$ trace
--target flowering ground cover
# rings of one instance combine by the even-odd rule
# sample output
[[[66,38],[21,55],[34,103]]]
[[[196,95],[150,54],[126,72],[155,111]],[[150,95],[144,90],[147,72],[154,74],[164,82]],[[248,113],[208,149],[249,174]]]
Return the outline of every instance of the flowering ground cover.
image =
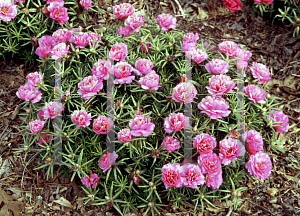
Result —
[[[277,136],[288,131],[288,118],[283,112],[277,111],[276,96],[266,94],[261,85],[270,81],[271,75],[268,65],[250,61],[252,53],[229,39],[217,44],[204,40],[196,33],[183,33],[176,30],[176,18],[166,13],[157,17],[156,23],[146,25],[140,15],[132,15],[133,9],[127,4],[114,6],[114,14],[125,21],[116,26],[110,26],[101,34],[81,28],[58,29],[51,35],[45,35],[40,38],[36,53],[40,58],[40,73],[29,73],[26,77],[26,83],[17,90],[16,97],[26,101],[23,108],[28,108],[25,120],[25,145],[19,150],[25,152],[25,159],[33,150],[41,154],[41,163],[34,169],[45,168],[45,178],[50,178],[54,168],[52,161],[56,156],[52,151],[55,135],[55,118],[62,114],[62,128],[63,160],[67,163],[60,168],[66,173],[71,172],[71,181],[78,179],[84,194],[83,201],[109,207],[119,214],[125,214],[127,210],[140,210],[143,214],[159,212],[162,207],[172,201],[172,209],[180,208],[188,199],[201,211],[217,207],[211,203],[221,197],[233,201],[232,210],[236,210],[239,205],[239,198],[247,188],[242,183],[246,176],[264,180],[268,179],[275,164],[268,155],[273,152],[285,152],[277,144]],[[236,88],[237,76],[237,69],[247,68],[247,82],[244,90],[246,101],[246,131],[243,135],[244,145],[236,139],[237,104],[235,95],[228,93],[240,91]],[[62,58],[62,95],[61,102],[52,102],[55,94],[51,87],[54,72],[53,61]],[[109,115],[105,105],[109,99],[109,83],[114,83],[115,115]],[[192,162],[185,159],[186,132],[192,133]],[[116,132],[115,151],[108,150],[106,134],[113,131],[113,123]],[[192,63],[192,81],[185,73],[187,59]],[[186,117],[185,104],[192,104],[191,117]],[[248,163],[242,165],[236,160],[239,155]],[[125,7],[128,17],[121,13],[119,8]],[[262,116],[260,121],[256,121],[258,112]]]

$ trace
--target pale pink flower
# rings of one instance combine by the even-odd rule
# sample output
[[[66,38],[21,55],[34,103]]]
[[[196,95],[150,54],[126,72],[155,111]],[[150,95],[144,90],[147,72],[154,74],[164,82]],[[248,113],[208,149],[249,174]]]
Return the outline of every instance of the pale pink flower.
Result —
[[[47,143],[49,143],[51,139],[51,136],[47,134],[41,134],[39,137],[38,143],[41,145],[45,146],[44,141]]]
[[[29,122],[29,129],[31,130],[32,134],[35,133],[37,133],[44,127],[45,121],[37,120],[33,120],[35,121]]]
[[[35,87],[27,83],[27,84],[24,85],[19,87],[18,92],[17,90],[16,95],[21,99],[27,101],[31,101],[32,104],[39,102],[41,100],[42,94],[39,90],[40,89],[35,90]]]
[[[215,75],[210,78],[209,79],[209,85],[211,86],[207,86],[208,92],[213,95],[225,95],[228,93],[233,91],[233,89],[235,86],[236,85],[234,81],[232,81],[230,77],[226,75],[220,74],[222,75]]]
[[[227,165],[236,160],[238,156],[243,156],[245,153],[245,148],[241,142],[239,140],[231,138],[226,138],[228,139],[224,139],[219,142],[219,149],[220,147],[219,157],[221,160],[222,164]]]
[[[212,60],[205,64],[205,67],[208,73],[220,74],[224,74],[228,72],[229,66],[228,62],[225,61],[221,59],[212,59]]]
[[[150,118],[145,117],[143,114],[138,114],[133,118],[135,119],[131,119],[129,123],[129,127],[132,129],[131,133],[133,136],[140,137],[141,135],[144,137],[148,137],[153,131],[155,127],[155,124],[151,123],[151,122]]]
[[[272,169],[272,163],[270,158],[268,154],[262,151],[260,151],[254,155],[250,155],[249,160],[246,164],[245,166],[249,173],[257,178],[260,178],[264,180],[266,179],[270,176]]]
[[[255,79],[259,79],[257,83],[260,84],[262,84],[270,80],[271,78],[270,70],[263,64],[255,62],[254,61],[251,68],[250,66],[250,70],[252,74],[252,75]]]
[[[172,99],[176,101],[177,102],[191,103],[196,95],[197,95],[197,91],[193,84],[190,82],[182,82],[175,86],[175,87],[172,93]]]
[[[237,69],[240,69],[241,70],[245,68],[246,69],[248,65],[247,61],[245,60],[244,51],[242,49],[238,49],[236,55],[236,57],[239,59],[235,62],[236,64]]]
[[[92,70],[92,74],[99,80],[107,80],[109,77],[108,71],[111,70],[111,64],[110,60],[106,60],[98,59],[98,60],[93,66]]]
[[[116,152],[110,153],[111,152],[106,152],[101,158],[98,162],[98,166],[103,170],[103,174],[104,173],[108,170],[110,169],[111,165],[115,162],[118,157],[118,154],[114,153]]]
[[[14,0],[14,3],[20,3],[20,1],[18,0]],[[21,0],[22,3],[25,3],[25,0]]]
[[[273,127],[276,131],[277,132],[281,133],[286,132],[288,132],[289,125],[288,120],[287,114],[286,116],[283,112],[284,111],[272,110],[271,112],[275,113],[275,118],[273,114],[267,114],[271,117],[273,117],[276,119],[272,120],[272,121],[275,125],[279,125],[280,126],[275,126]],[[271,118],[270,117],[269,120],[270,122],[271,120]],[[275,122],[277,123],[274,123]]]
[[[94,187],[95,189],[96,185],[98,185],[100,178],[101,177],[98,177],[96,173],[92,173],[90,170],[89,174],[90,178],[89,177],[89,182],[91,185],[93,189]]]
[[[54,47],[51,52],[52,56],[51,55],[52,59],[56,60],[64,56],[68,53],[69,49],[70,46],[68,44],[68,46],[64,43],[60,43]]]
[[[244,94],[245,92],[248,96],[248,99],[254,102],[255,105],[256,103],[256,102],[261,104],[265,104],[266,103],[265,98],[266,94],[260,87],[253,85],[249,85],[244,88]]]
[[[127,128],[123,128],[125,129],[120,130],[118,133],[117,137],[119,141],[123,143],[126,142],[130,142],[131,140],[131,131]]]
[[[200,156],[198,156],[198,163],[200,167],[203,174],[205,174],[207,173],[212,176],[215,175],[219,174],[219,172],[222,172],[222,168],[221,161],[217,154],[215,153],[210,153],[206,154],[200,154]]]
[[[90,184],[89,179],[87,176],[83,176],[81,180],[82,184],[87,187],[89,187],[89,182]]]
[[[196,43],[197,41],[198,39],[199,41],[199,37],[198,33],[194,34],[195,33],[189,33],[185,34],[185,35],[183,39],[183,42],[186,43]]]
[[[180,187],[183,185],[181,177],[182,169],[182,168],[179,164],[175,164],[167,163],[169,164],[165,164],[162,168],[162,175],[161,179],[163,182],[167,190],[170,187]]]
[[[135,68],[133,70],[134,73],[139,76],[145,75],[151,72],[154,66],[154,65],[151,61],[147,59],[142,58],[138,60],[135,63]]]
[[[86,76],[82,81],[78,83],[78,93],[81,97],[81,98],[85,100],[89,99],[94,96],[99,92],[100,92],[103,87],[103,83],[100,79],[99,81],[95,76]]]
[[[185,53],[187,57],[196,63],[199,64],[208,58],[208,57],[207,53],[204,50],[200,49],[192,49],[194,50],[186,51],[186,53]]]
[[[176,25],[176,18],[169,14],[160,14],[162,15],[158,15],[158,17],[156,19],[157,23],[160,25],[161,29],[161,31],[168,31],[170,29],[175,29]]]
[[[45,35],[41,37],[38,41],[39,46],[42,47],[50,47],[51,49],[57,45],[58,43],[52,36],[48,35]]]
[[[91,8],[92,4],[92,0],[80,0],[80,4],[84,9],[89,10]]]
[[[145,42],[150,42],[148,40],[142,39],[141,42],[142,44],[140,46],[140,50],[143,54],[143,52],[148,53],[149,49],[149,47],[152,45],[144,43]],[[146,49],[147,46],[148,52]]]
[[[79,32],[79,33],[69,39],[69,42],[75,43],[76,44],[75,48],[84,48],[88,43],[89,45],[89,39],[88,41],[89,36],[88,34],[83,32]]]
[[[42,75],[37,72],[33,72],[35,73],[29,73],[26,77],[26,79],[28,83],[29,84],[34,86],[39,84],[43,79]]]
[[[173,152],[175,150],[180,148],[180,142],[176,142],[178,141],[174,138],[170,136],[166,136],[161,144],[161,146],[164,146],[163,150],[168,150],[166,151]]]
[[[59,116],[64,109],[63,105],[61,104],[63,103],[57,102],[50,102],[44,106],[42,110],[43,112],[43,118],[46,119],[53,119],[57,116]]]
[[[15,18],[18,12],[17,7],[12,1],[8,0],[1,0],[0,3],[0,20],[5,21],[3,22],[8,22]]]
[[[133,69],[131,65],[125,62],[118,62],[114,67],[114,69],[113,69],[115,77],[116,77],[113,82],[115,84],[124,84],[124,83],[128,84],[132,82],[135,78],[135,76],[131,76],[132,69]]]
[[[117,15],[116,16],[115,20],[116,19],[125,19],[127,18],[134,13],[134,9],[132,5],[128,3],[122,3],[122,4],[114,6],[113,9],[113,14]]]
[[[139,32],[140,28],[138,28],[139,26],[144,25],[143,17],[139,14],[133,15],[135,14],[131,15],[125,20],[125,23],[126,27],[130,28],[132,29],[132,33],[134,33]]]
[[[218,190],[223,182],[222,172],[222,168],[221,171],[216,175],[211,174],[207,174],[207,179],[206,183],[208,187],[211,187],[216,190],[217,188]]]
[[[210,96],[206,96],[206,97],[202,99],[202,101],[198,104],[198,108],[203,111],[200,112],[203,113],[207,114],[210,118],[214,119],[221,118],[229,116],[229,115],[231,112],[230,110],[226,110],[229,108],[229,103],[224,99],[220,97]]]
[[[188,51],[195,50],[196,48],[196,43],[190,42],[192,43],[183,43],[181,48],[183,52]]]
[[[235,42],[231,41],[224,41],[218,45],[219,51],[224,54],[226,55],[228,54],[230,58],[236,57],[237,52],[239,48],[237,44]]]
[[[64,6],[64,1],[60,2],[54,1],[56,2],[51,2],[49,6],[47,8],[50,13],[50,18],[52,18],[54,20],[58,21],[60,25],[61,25],[69,20],[68,14],[67,12],[67,8],[62,6]]]
[[[199,185],[204,185],[205,181],[205,177],[203,175],[199,166],[195,164],[184,164],[182,167],[182,171],[181,175],[188,175],[186,176],[181,176],[181,179],[183,186],[189,187],[194,189]]]
[[[247,146],[247,150],[249,154],[249,155],[253,155],[257,153],[258,152],[263,150],[263,139],[260,133],[254,130],[249,130],[251,131],[245,131],[245,142],[247,143],[246,148]]]
[[[72,34],[72,32],[67,29],[60,29],[56,30],[54,33],[53,31],[52,38],[58,43],[65,43],[71,38]]]
[[[118,44],[114,44],[111,48],[109,54],[109,58],[114,59],[116,61],[125,61],[126,56],[128,52],[127,45],[124,43],[116,43]]]
[[[170,116],[165,118],[164,121],[164,128],[167,133],[170,133],[174,131],[179,131],[183,128],[186,128],[190,126],[189,119],[189,117],[185,117],[183,113],[171,113]]]
[[[51,53],[52,48],[48,46],[41,47],[41,46],[37,48],[35,52],[40,58],[44,59],[48,57]]]
[[[102,116],[98,116],[95,120],[94,118],[93,125],[93,131],[97,134],[106,134],[111,130],[113,126],[113,122],[111,118],[110,117]]]
[[[91,113],[88,114],[86,110],[76,110],[71,114],[71,118],[73,122],[77,124],[77,127],[84,127],[84,128],[90,125],[91,117]]]
[[[201,134],[194,137],[193,143],[193,147],[197,149],[197,151],[201,154],[205,154],[212,153],[214,148],[218,145],[217,144],[216,138],[211,136],[211,135],[201,132]]]
[[[92,44],[90,45],[95,46],[98,41],[101,41],[101,35],[97,34],[92,32],[92,33],[89,34],[87,40]],[[96,48],[97,48],[101,45],[98,44]]]
[[[42,0],[44,1],[48,2],[46,3],[49,4],[55,2],[64,2],[64,0]]]
[[[143,78],[142,76],[138,82],[144,90],[145,89],[158,90],[158,89],[163,86],[161,86],[157,85],[159,84],[159,75],[154,71],[152,71],[146,75]]]
[[[120,36],[124,35],[125,37],[132,33],[132,29],[131,28],[121,27],[117,29],[118,35]]]

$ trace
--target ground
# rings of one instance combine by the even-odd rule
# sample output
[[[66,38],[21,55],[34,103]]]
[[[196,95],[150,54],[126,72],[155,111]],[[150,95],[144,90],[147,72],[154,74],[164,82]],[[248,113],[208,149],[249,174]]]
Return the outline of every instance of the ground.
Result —
[[[232,40],[253,52],[251,60],[265,64],[272,70],[272,80],[264,84],[265,91],[282,99],[279,106],[289,118],[290,129],[288,133],[280,134],[281,147],[286,153],[276,152],[272,150],[268,151],[273,163],[273,170],[271,175],[265,182],[254,178],[249,178],[240,186],[249,188],[241,195],[238,209],[233,212],[233,201],[221,202],[214,199],[213,203],[218,209],[206,205],[204,213],[197,206],[197,213],[193,211],[194,205],[188,202],[178,209],[171,209],[172,202],[168,203],[169,207],[164,209],[163,215],[227,215],[296,215],[300,208],[299,182],[300,178],[300,150],[299,146],[300,128],[299,120],[300,112],[300,36],[292,38],[292,30],[285,27],[276,25],[272,26],[269,22],[254,14],[250,14],[249,8],[235,13],[230,12],[222,6],[222,1],[212,0],[207,3],[203,1],[187,1],[165,0],[158,3],[150,0],[126,1],[134,4],[134,8],[145,11],[144,19],[146,23],[154,21],[158,14],[169,13],[173,15],[179,15],[183,12],[187,14],[186,18],[177,17],[177,28],[185,32],[198,32],[201,39],[213,41],[217,44],[224,39]],[[27,162],[36,155],[29,155],[27,161],[23,161],[24,154],[13,154],[12,149],[23,145],[22,136],[17,133],[22,122],[17,114],[25,112],[18,106],[22,101],[16,97],[16,92],[19,86],[24,84],[26,75],[35,71],[37,67],[25,65],[19,59],[0,61],[0,156],[0,216],[17,215],[116,215],[109,207],[92,206],[89,202],[86,206],[75,198],[84,196],[79,187],[80,183],[77,179],[70,183],[70,177],[62,177],[56,173],[54,177],[46,182],[43,172],[34,169],[36,162],[29,163]],[[112,6],[125,1],[114,2],[106,0],[99,2],[99,6],[107,11],[103,16],[94,17],[89,21],[93,24],[98,19],[102,23],[110,24],[118,21],[112,19]],[[138,212],[131,212],[126,215],[141,215],[146,210],[142,209]]]

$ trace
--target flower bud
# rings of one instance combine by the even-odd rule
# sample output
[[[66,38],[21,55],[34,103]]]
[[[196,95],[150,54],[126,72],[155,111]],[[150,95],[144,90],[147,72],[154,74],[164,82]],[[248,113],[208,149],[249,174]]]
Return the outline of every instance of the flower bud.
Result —
[[[94,197],[92,196],[94,195],[90,194],[89,193],[88,198],[92,199]]]
[[[50,163],[52,160],[52,158],[48,156],[44,159],[44,163]]]
[[[193,129],[194,133],[195,132],[197,131],[197,127],[195,126]]]
[[[152,207],[153,205],[150,201],[148,204],[149,207]]]
[[[267,112],[267,110],[268,109],[264,108],[262,110],[263,113]]]
[[[68,158],[72,159],[74,157],[72,156],[74,155],[70,154],[69,153]]]
[[[28,113],[29,114],[31,110],[29,109],[31,108],[26,108],[26,113]]]
[[[51,150],[50,147],[47,147],[47,151],[50,151]]]
[[[300,24],[300,18],[297,18],[296,21],[296,23]]]
[[[38,46],[38,42],[37,38],[33,35],[31,35],[30,42],[34,47],[37,47]]]
[[[154,183],[153,182],[149,182],[149,186],[152,187],[154,186]]]
[[[268,95],[266,96],[268,99],[272,97],[271,96],[270,94],[266,94]]]
[[[160,153],[161,152],[157,149],[153,149],[151,153],[152,158],[154,158],[159,157]]]
[[[116,117],[116,118],[120,118],[120,117],[119,113]]]
[[[175,56],[173,55],[169,55],[167,58],[168,63],[169,62],[173,62],[175,60]]]
[[[298,22],[297,24],[296,22],[291,25],[294,27],[298,26]]]
[[[67,136],[68,135],[65,131],[63,134],[63,136]]]
[[[127,142],[123,144],[124,146],[128,147],[128,144],[130,143]]]
[[[168,79],[164,79],[164,82],[168,82]]]
[[[76,50],[76,53],[79,53],[80,51],[78,47]]]
[[[124,104],[121,103],[120,107],[123,108],[124,108]]]
[[[42,14],[43,13],[47,16],[45,17],[49,17],[50,13],[47,8],[48,7],[44,7],[42,10]]]
[[[180,142],[183,142],[184,141],[183,138],[180,138]]]
[[[156,115],[160,117],[162,115],[159,113]]]
[[[27,17],[29,14],[29,9],[27,8],[23,8],[22,10]]]
[[[24,151],[28,151],[28,147],[24,147],[23,150]]]
[[[105,200],[108,201],[110,201],[110,197],[109,196],[105,196]]]
[[[139,175],[140,174],[140,170],[138,168],[135,172],[135,174]]]

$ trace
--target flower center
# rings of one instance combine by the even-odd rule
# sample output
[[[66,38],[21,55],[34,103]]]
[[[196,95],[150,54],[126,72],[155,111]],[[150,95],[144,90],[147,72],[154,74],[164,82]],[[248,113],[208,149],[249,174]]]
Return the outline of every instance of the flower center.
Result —
[[[8,10],[8,8],[3,8],[0,10],[4,13],[6,13]]]

